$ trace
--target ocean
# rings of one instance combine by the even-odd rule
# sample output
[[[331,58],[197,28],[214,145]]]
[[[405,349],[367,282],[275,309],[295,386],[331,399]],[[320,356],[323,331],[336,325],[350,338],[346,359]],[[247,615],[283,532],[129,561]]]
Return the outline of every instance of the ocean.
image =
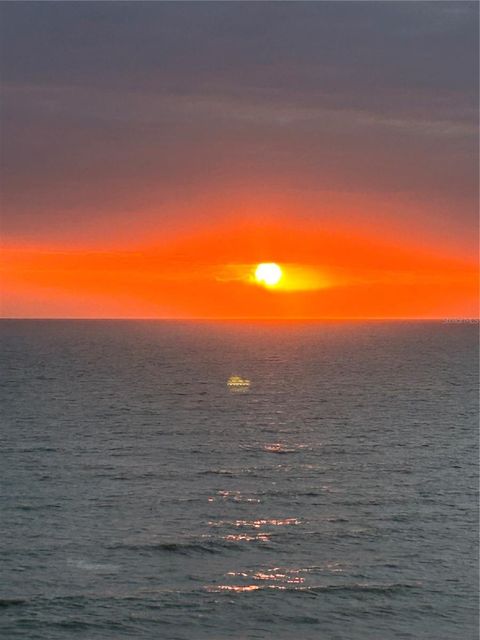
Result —
[[[5,321],[1,321],[0,637],[4,640],[132,639],[189,640],[265,639],[292,640],[472,640],[478,636],[478,337],[478,326],[466,323],[400,322]],[[240,387],[226,385],[232,374],[250,382]]]

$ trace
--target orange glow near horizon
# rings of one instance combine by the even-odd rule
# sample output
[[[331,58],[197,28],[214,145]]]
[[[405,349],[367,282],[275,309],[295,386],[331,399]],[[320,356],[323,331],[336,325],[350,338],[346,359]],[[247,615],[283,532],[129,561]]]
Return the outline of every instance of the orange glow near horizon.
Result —
[[[179,233],[176,237],[100,250],[77,248],[11,245],[4,247],[2,271],[3,293],[2,313],[3,317],[168,318],[299,318],[310,319],[335,318],[436,318],[477,316],[477,266],[446,251],[415,245],[404,240],[394,243],[383,234],[328,229],[284,221],[262,223],[240,222],[220,223],[189,233]],[[253,275],[267,255],[280,267],[283,275],[274,286],[259,286]]]

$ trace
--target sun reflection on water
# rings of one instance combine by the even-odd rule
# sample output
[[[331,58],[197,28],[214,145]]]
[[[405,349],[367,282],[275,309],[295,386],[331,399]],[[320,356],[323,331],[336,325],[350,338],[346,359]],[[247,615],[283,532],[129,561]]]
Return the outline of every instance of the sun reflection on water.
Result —
[[[249,542],[252,541],[269,542],[271,538],[271,534],[263,533],[257,534],[230,534],[223,536],[223,539],[227,541],[234,541],[236,542],[241,541],[245,541]]]
[[[246,495],[239,491],[219,490],[215,496],[208,496],[208,502],[223,501],[243,502],[250,503],[259,503],[261,502],[260,498],[255,497]]]
[[[291,517],[292,518],[274,519],[276,518],[268,519],[258,519],[252,520],[240,519],[232,521],[228,520],[210,521],[209,520],[208,525],[214,527],[219,527],[228,525],[237,527],[254,528],[256,529],[265,526],[289,526],[302,524],[299,519]]]
[[[207,591],[215,592],[228,591],[236,592],[238,593],[258,590],[263,587],[256,585],[219,585],[217,586],[212,586],[206,587]]]
[[[278,567],[268,568],[268,569],[236,571],[229,571],[224,576],[229,579],[244,580],[249,581],[245,584],[229,584],[211,585],[204,587],[209,591],[219,592],[224,591],[239,593],[269,589],[283,590],[290,589],[303,589],[305,584],[305,577],[299,574],[308,572],[310,569],[282,569]]]

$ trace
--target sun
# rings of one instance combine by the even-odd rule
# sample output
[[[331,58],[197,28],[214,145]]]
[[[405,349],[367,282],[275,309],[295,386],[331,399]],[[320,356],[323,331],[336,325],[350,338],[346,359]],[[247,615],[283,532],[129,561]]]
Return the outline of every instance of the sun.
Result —
[[[275,263],[261,263],[256,267],[255,274],[255,278],[258,283],[268,287],[273,287],[277,285],[283,276],[281,267]]]

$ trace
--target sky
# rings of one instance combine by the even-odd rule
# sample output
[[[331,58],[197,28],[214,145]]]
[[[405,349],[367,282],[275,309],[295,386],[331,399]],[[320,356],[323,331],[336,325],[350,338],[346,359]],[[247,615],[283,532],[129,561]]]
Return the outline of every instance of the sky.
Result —
[[[0,158],[3,317],[299,318],[441,318],[477,316],[478,196],[478,2],[444,2],[1,2],[0,63],[2,87]],[[278,262],[284,271],[281,287],[262,287],[252,275],[258,262]]]

